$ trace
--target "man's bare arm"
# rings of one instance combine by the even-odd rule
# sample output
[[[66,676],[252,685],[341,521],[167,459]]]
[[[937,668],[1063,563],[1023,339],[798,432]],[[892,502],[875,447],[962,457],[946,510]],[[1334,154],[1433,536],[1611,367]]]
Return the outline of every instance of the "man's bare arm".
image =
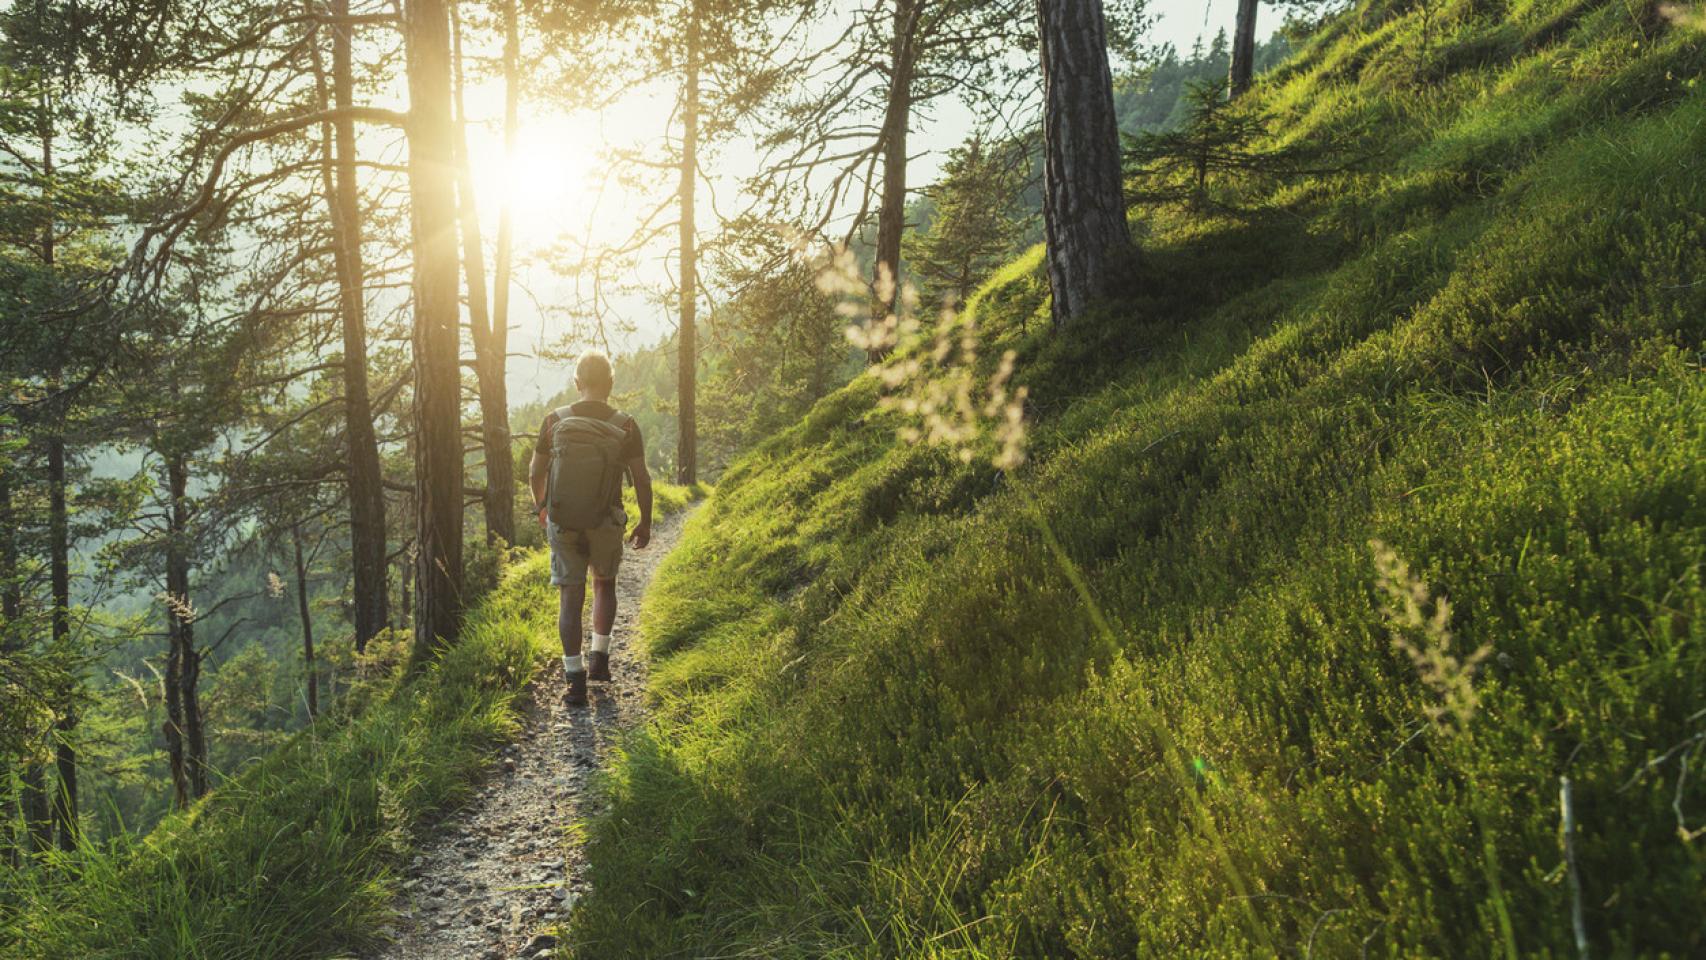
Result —
[[[549,476],[549,459],[544,454],[542,446],[536,445],[530,464],[529,481],[540,523],[544,524],[546,509],[545,501]]]
[[[635,493],[640,512],[640,521],[629,539],[636,549],[642,549],[649,543],[653,508],[653,496],[652,483],[646,463],[643,457],[628,460],[627,469],[634,485]]]

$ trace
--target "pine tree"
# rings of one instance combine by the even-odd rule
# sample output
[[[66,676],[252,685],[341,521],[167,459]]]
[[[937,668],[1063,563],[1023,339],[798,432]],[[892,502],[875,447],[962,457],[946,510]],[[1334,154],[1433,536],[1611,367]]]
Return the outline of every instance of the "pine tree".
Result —
[[[1235,200],[1210,197],[1211,178],[1282,179],[1345,170],[1361,162],[1355,150],[1356,129],[1344,130],[1324,139],[1301,140],[1279,146],[1269,145],[1274,117],[1250,108],[1247,101],[1229,101],[1225,81],[1217,78],[1192,84],[1185,97],[1186,119],[1179,127],[1161,132],[1145,131],[1127,139],[1126,166],[1137,186],[1132,196],[1143,202],[1186,202],[1199,209],[1214,206],[1223,210],[1236,210]]]
[[[977,283],[997,267],[1011,252],[1024,228],[1020,204],[1029,157],[1018,143],[990,145],[975,137],[950,151],[940,180],[924,192],[935,208],[928,230],[909,234],[902,248],[913,272],[922,279],[927,294],[958,309]]]
[[[463,32],[457,0],[451,0],[453,87],[457,173],[456,190],[470,328],[480,412],[480,428],[486,483],[484,490],[484,514],[488,543],[513,543],[516,536],[514,511],[515,491],[505,375],[507,360],[507,329],[500,331],[490,306],[475,187],[469,155],[464,95],[465,82],[462,43]]]
[[[409,188],[414,301],[413,343],[416,536],[413,663],[419,668],[443,645],[456,642],[460,632],[463,536],[463,458],[460,432],[459,319],[458,279],[462,264],[458,253],[449,17],[444,0],[407,0],[404,7],[409,49]]]
[[[1107,38],[1100,0],[1039,0],[1037,7],[1042,66],[1044,77],[1044,215],[1048,269],[1053,299],[1053,322],[1058,329],[1069,325],[1110,288],[1114,273],[1132,242],[1125,216],[1118,127],[1114,116]]]
[[[332,65],[329,78],[321,65],[319,37],[313,39],[314,60],[319,90],[317,106],[320,111],[336,110],[340,116],[324,125],[336,133],[322,135],[323,193],[332,235],[331,249],[338,288],[338,309],[343,350],[342,365],[344,429],[346,441],[345,476],[350,529],[355,645],[358,651],[387,624],[387,598],[385,505],[379,454],[368,380],[366,269],[363,248],[364,231],[357,174],[358,150],[354,117],[353,23],[349,22],[349,0],[331,0]]]
[[[851,13],[852,24],[844,36],[812,58],[827,65],[825,82],[806,94],[787,97],[777,109],[766,141],[765,173],[753,179],[756,192],[773,198],[787,220],[803,220],[810,233],[820,233],[854,206],[843,241],[850,244],[875,223],[872,287],[879,315],[893,312],[903,274],[902,237],[908,227],[910,136],[917,114],[942,97],[959,96],[990,124],[1008,121],[1028,104],[1035,76],[1009,70],[1010,52],[1030,49],[1037,37],[1029,27],[1033,0],[867,0]],[[1128,48],[1143,17],[1143,0],[1113,2],[1115,41]]]
[[[677,450],[675,480],[686,485],[699,481],[697,390],[700,364],[699,308],[705,297],[703,250],[706,244],[697,218],[703,154],[713,145],[737,131],[738,125],[789,74],[770,58],[777,20],[813,9],[813,4],[799,0],[641,0],[632,4],[603,6],[580,11],[582,17],[562,22],[562,31],[577,38],[576,52],[584,62],[579,76],[592,88],[607,92],[668,75],[674,85],[678,104],[673,118],[674,134],[660,151],[653,149],[626,153],[618,160],[636,168],[651,169],[668,176],[673,185],[664,203],[676,216],[673,224],[644,223],[616,253],[626,256],[674,226],[677,284],[672,298],[677,321],[676,352]],[[645,56],[613,63],[612,52],[629,50],[636,44]]]

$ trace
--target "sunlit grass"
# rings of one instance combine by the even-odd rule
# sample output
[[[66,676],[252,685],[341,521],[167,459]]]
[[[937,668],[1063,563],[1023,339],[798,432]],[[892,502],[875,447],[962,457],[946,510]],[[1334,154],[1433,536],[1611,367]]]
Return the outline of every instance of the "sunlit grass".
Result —
[[[434,817],[457,807],[494,756],[492,748],[516,732],[515,699],[542,664],[557,654],[557,598],[549,583],[549,557],[536,550],[505,571],[497,587],[469,614],[461,639],[414,680],[402,680],[400,656],[314,726],[224,784],[189,811],[169,817],[145,837],[121,836],[107,847],[91,847],[20,872],[0,870],[0,944],[7,956],[58,958],[273,958],[330,956],[373,943],[390,917],[397,867]],[[702,492],[660,483],[655,492],[660,516],[680,510]]]
[[[1506,16],[1441,4],[1425,56],[1414,9],[1380,6],[1332,29],[1259,95],[1301,112],[1302,132],[1357,129],[1382,148],[1374,168],[1281,186],[1247,219],[1142,211],[1148,267],[1136,291],[1079,338],[1048,336],[1037,251],[993,277],[969,305],[988,344],[1019,353],[1014,382],[1032,388],[1026,464],[1013,472],[895,437],[915,411],[881,408],[879,378],[862,377],[731,469],[661,576],[644,616],[659,722],[633,738],[608,784],[613,810],[590,825],[594,891],[570,922],[575,955],[930,956],[1575,955],[1568,888],[1562,881],[1557,776],[1567,771],[1580,812],[1597,810],[1576,839],[1595,954],[1698,953],[1698,894],[1706,876],[1675,815],[1706,803],[1700,779],[1682,780],[1675,749],[1699,736],[1706,675],[1706,391],[1700,374],[1706,259],[1699,246],[1706,101],[1684,82],[1706,67],[1700,39],[1675,33],[1647,39],[1622,5],[1539,2]],[[1450,617],[1402,624],[1413,651],[1453,652],[1425,671],[1394,641],[1371,539],[1410,562],[1387,583],[1451,598]],[[1443,707],[1459,736],[1429,722]]]

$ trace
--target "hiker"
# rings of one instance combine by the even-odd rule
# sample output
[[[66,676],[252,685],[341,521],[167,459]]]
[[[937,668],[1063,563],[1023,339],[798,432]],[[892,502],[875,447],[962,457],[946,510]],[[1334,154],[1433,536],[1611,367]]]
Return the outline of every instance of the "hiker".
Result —
[[[551,551],[552,582],[559,587],[558,627],[568,685],[567,704],[585,705],[588,681],[610,681],[609,652],[617,605],[616,574],[622,557],[627,518],[622,505],[623,473],[632,479],[641,516],[628,542],[644,550],[651,536],[652,490],[640,430],[635,420],[607,403],[614,383],[611,363],[603,353],[592,351],[579,357],[574,380],[581,400],[546,414],[531,461],[530,482],[540,523],[545,527]],[[582,657],[582,611],[589,567],[593,577],[592,634],[589,651]]]

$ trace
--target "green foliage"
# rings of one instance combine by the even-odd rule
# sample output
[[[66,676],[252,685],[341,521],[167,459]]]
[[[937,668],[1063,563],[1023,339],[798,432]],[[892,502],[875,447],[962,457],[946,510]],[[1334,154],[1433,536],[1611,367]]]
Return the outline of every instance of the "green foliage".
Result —
[[[1250,107],[1250,100],[1229,101],[1225,79],[1194,83],[1184,96],[1188,114],[1179,126],[1161,131],[1145,131],[1126,137],[1124,159],[1128,177],[1135,181],[1130,199],[1140,203],[1184,201],[1199,209],[1212,205],[1235,210],[1238,202],[1223,190],[1220,202],[1211,204],[1209,178],[1234,181],[1257,196],[1271,196],[1275,183],[1288,183],[1312,173],[1317,175],[1346,168],[1350,159],[1336,144],[1308,141],[1273,144],[1273,116]]]
[[[87,844],[78,853],[15,871],[0,863],[0,955],[36,958],[276,958],[321,956],[372,943],[395,894],[393,870],[429,816],[457,803],[491,759],[490,747],[515,732],[514,700],[541,661],[556,654],[556,599],[549,585],[548,556],[537,552],[506,566],[496,587],[470,615],[461,641],[412,681],[402,672],[411,645],[407,633],[383,632],[370,642],[366,655],[345,664],[348,643],[327,645],[327,661],[348,676],[332,712],[226,782],[188,812],[170,815],[146,836],[120,832],[108,845]],[[245,709],[269,709],[262,691],[278,665],[255,647],[225,663],[209,687],[210,722]],[[705,494],[702,489],[659,484],[656,499],[659,515],[674,513]]]
[[[842,385],[863,367],[862,358],[844,339],[845,319],[834,312],[832,303],[817,289],[815,268],[799,260],[770,225],[749,225],[736,242],[731,230],[722,254],[724,270],[739,292],[712,315],[712,335],[703,356],[705,373],[700,398],[701,463],[713,477],[742,452],[797,420],[819,400]],[[758,269],[749,266],[755,262],[767,265]]]
[[[932,203],[933,213],[928,230],[907,234],[903,239],[903,255],[910,270],[921,280],[927,302],[961,305],[972,290],[992,273],[1008,255],[1015,237],[1025,232],[1028,215],[1021,205],[1029,158],[1020,143],[1007,142],[992,146],[976,137],[949,151],[940,181],[923,191]]]
[[[1121,131],[1126,134],[1177,129],[1188,116],[1188,92],[1194,86],[1207,82],[1226,81],[1230,65],[1230,53],[1227,39],[1222,29],[1205,50],[1199,38],[1194,48],[1183,58],[1170,43],[1155,51],[1143,66],[1115,78],[1115,107]],[[1254,68],[1258,76],[1284,60],[1291,50],[1292,42],[1277,34],[1256,45]]]
[[[1514,6],[1366,4],[1333,21],[1250,95],[1285,122],[1261,146],[1352,136],[1386,149],[1378,169],[1313,175],[1257,193],[1237,219],[1167,207],[1143,211],[1147,258],[1140,284],[1078,339],[1055,339],[1031,319],[1040,301],[1036,254],[997,274],[968,305],[994,354],[1011,347],[1035,401],[1029,463],[1011,475],[893,439],[900,415],[877,410],[877,380],[861,376],[731,468],[656,580],[642,623],[654,662],[655,724],[632,735],[607,783],[611,812],[590,824],[592,891],[568,925],[574,956],[1386,956],[1573,955],[1570,880],[1560,839],[1559,776],[1571,778],[1584,919],[1595,956],[1700,955],[1702,782],[1706,683],[1706,251],[1706,183],[1688,174],[1706,145],[1706,41],[1631,17],[1624,5],[1541,1]]]
[[[511,701],[532,674],[555,617],[544,556],[535,556],[512,571],[501,588],[471,618],[463,639],[413,683],[392,686],[360,715],[317,724],[218,789],[187,813],[172,815],[145,838],[122,835],[108,848],[88,847],[62,863],[0,879],[0,899],[14,908],[0,911],[0,948],[9,955],[36,957],[303,957],[324,955],[341,943],[365,943],[385,915],[392,884],[389,871],[426,815],[465,795],[469,779],[490,759],[488,747],[514,731]]]

